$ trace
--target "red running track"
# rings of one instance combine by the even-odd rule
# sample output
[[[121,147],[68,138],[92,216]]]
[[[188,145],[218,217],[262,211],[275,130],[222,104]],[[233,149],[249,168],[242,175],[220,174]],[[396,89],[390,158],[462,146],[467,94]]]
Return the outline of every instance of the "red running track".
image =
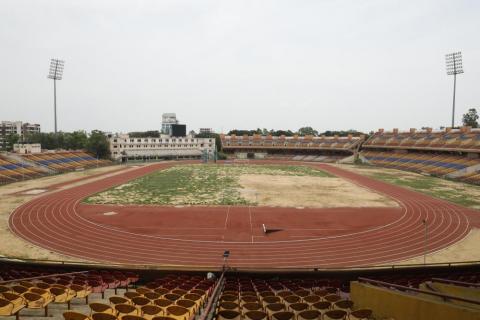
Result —
[[[10,216],[9,224],[13,233],[34,244],[62,254],[93,261],[126,264],[196,267],[217,267],[223,264],[222,252],[227,249],[231,251],[228,265],[239,268],[292,268],[351,267],[389,263],[424,254],[424,226],[422,222],[426,218],[428,225],[427,251],[432,252],[448,246],[460,240],[467,235],[471,227],[480,225],[478,212],[422,194],[376,180],[326,164],[308,164],[390,197],[398,202],[398,208],[349,208],[305,209],[258,207],[193,207],[88,205],[80,203],[85,197],[160,169],[168,168],[175,163],[159,163],[132,170],[82,185],[40,196],[18,207]],[[263,233],[262,224],[270,228],[278,228],[282,231],[267,234]]]

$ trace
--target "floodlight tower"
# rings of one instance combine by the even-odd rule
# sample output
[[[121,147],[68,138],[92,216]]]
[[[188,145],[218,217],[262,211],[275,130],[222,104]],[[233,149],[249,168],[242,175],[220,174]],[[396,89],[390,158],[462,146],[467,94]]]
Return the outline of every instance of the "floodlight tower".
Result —
[[[451,54],[446,54],[446,65],[447,75],[453,75],[454,77],[453,97],[452,118],[452,128],[454,128],[455,112],[455,105],[456,83],[456,75],[464,73],[462,63],[462,54],[459,50],[459,52],[449,53]]]
[[[64,62],[63,60],[55,59],[52,58],[51,60],[49,72],[48,76],[46,76],[50,79],[53,79],[54,83],[54,130],[56,134],[57,132],[57,119],[56,98],[56,81],[58,80],[62,80],[64,66]]]

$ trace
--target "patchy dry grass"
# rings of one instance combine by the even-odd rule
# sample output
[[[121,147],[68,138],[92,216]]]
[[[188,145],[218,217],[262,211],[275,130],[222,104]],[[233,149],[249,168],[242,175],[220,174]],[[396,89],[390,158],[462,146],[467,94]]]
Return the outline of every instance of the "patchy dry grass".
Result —
[[[372,166],[361,165],[359,166],[342,166],[342,168],[348,169],[371,177],[380,180],[421,192],[442,199],[467,207],[475,209],[480,209],[480,187],[460,182],[409,172],[393,169],[384,168]]]
[[[304,166],[272,165],[210,165],[200,164],[198,165],[183,165],[156,172],[92,196],[86,199],[85,203],[108,204],[144,204],[177,205],[253,205],[257,203],[245,199],[240,192],[241,186],[239,182],[239,176],[248,174],[283,176],[333,177],[324,171]]]

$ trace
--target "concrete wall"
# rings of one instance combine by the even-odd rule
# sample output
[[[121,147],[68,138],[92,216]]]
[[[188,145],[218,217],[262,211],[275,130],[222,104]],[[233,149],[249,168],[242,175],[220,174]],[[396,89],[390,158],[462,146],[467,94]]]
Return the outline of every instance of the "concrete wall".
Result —
[[[354,302],[355,308],[368,308],[373,310],[373,315],[377,318],[391,317],[397,320],[451,320],[455,319],[462,320],[480,320],[480,310],[437,301],[430,299],[383,288],[354,281],[351,284],[351,298]]]
[[[466,299],[475,300],[480,302],[480,288],[473,288],[469,287],[459,286],[437,282],[428,282],[420,284],[420,289],[427,291],[430,291],[438,293],[442,293],[448,295],[461,297]],[[476,309],[480,309],[480,305],[477,305],[452,299],[448,301],[457,305],[467,306]],[[435,300],[442,300],[440,297]]]

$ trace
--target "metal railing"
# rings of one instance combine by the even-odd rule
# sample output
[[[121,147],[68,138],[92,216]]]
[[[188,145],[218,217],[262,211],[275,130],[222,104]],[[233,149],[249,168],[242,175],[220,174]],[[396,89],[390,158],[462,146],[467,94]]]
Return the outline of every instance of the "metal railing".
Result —
[[[452,284],[467,287],[473,287],[480,288],[480,283],[475,283],[460,281],[447,279],[437,278],[432,278],[431,280],[436,282],[448,284]]]
[[[214,288],[212,292],[209,297],[207,305],[199,317],[199,320],[208,320],[212,318],[216,303],[218,299],[218,296],[223,285],[224,280],[225,276],[225,271],[223,271]]]
[[[476,260],[472,261],[466,261],[438,263],[401,264],[383,265],[371,265],[347,267],[297,267],[293,268],[283,267],[274,268],[246,267],[231,267],[231,271],[260,272],[276,272],[274,273],[288,272],[292,273],[299,272],[312,272],[357,271],[374,270],[379,271],[417,269],[425,269],[437,267],[457,267],[480,266],[480,261]],[[86,266],[110,268],[131,269],[158,270],[172,270],[195,271],[220,271],[219,268],[208,266],[191,266],[169,265],[156,265],[136,263],[128,264],[101,262],[96,262],[72,260],[62,260],[34,259],[10,256],[11,257],[1,256],[0,261],[9,262],[30,263],[50,265],[81,266]]]
[[[476,300],[469,299],[461,297],[445,294],[429,291],[414,288],[405,286],[372,279],[361,277],[359,277],[358,280],[360,282],[371,284],[389,289],[393,288],[405,292],[411,292],[428,295],[438,297],[443,299],[444,301],[449,300],[454,300],[474,304],[480,306],[480,301]]]
[[[25,281],[54,277],[61,276],[79,274],[83,274],[88,272],[90,271],[79,271],[79,272],[59,273],[46,275],[31,277],[24,278],[12,279],[8,280],[0,281],[0,284],[5,284],[14,282]]]

